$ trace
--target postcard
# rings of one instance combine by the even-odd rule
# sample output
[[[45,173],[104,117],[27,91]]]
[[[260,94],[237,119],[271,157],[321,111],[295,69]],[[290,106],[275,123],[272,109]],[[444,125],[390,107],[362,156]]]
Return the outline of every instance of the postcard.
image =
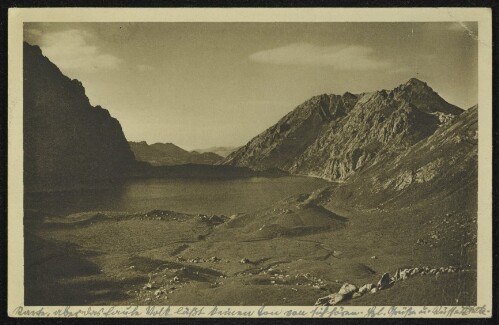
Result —
[[[152,317],[251,318],[486,318],[492,315],[492,41],[491,9],[484,8],[211,8],[140,9],[136,8],[15,8],[9,10],[8,205],[8,312],[11,317]]]

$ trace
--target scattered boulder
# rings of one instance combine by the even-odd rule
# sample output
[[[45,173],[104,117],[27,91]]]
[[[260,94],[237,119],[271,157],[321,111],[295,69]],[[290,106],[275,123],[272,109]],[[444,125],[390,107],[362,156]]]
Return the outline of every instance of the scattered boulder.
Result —
[[[335,305],[345,300],[358,298],[367,293],[375,294],[379,291],[390,287],[395,282],[409,278],[409,277],[417,274],[424,275],[436,275],[437,279],[440,274],[445,273],[451,273],[465,270],[460,269],[453,266],[433,268],[426,266],[421,266],[421,267],[398,269],[392,278],[389,273],[384,273],[376,285],[371,283],[365,284],[359,288],[351,283],[344,283],[341,287],[338,292],[318,299],[314,305],[330,306]],[[336,282],[340,282],[337,279]]]
[[[158,289],[154,292],[155,296],[158,296],[164,293],[164,290],[160,289]]]
[[[400,280],[406,280],[409,276],[409,270],[407,269],[405,269],[401,271],[400,274]]]
[[[246,258],[244,258],[240,260],[241,265],[242,264],[246,264],[250,263],[250,260]]]
[[[398,268],[395,274],[392,278],[392,281],[396,281],[400,280],[400,276],[401,270],[399,269]]]
[[[363,294],[368,292],[372,290],[373,287],[374,289],[374,285],[371,283],[367,284],[366,284],[361,287],[360,286],[359,293]]]
[[[315,305],[327,306],[331,306],[336,305],[340,302],[346,299],[345,295],[338,293],[334,293],[327,296],[319,298],[316,302]]]
[[[392,284],[392,281],[390,277],[389,273],[384,273],[379,281],[377,285],[378,289],[384,289],[388,287]]]
[[[338,292],[340,294],[344,295],[348,297],[352,296],[353,293],[359,289],[355,286],[355,285],[347,283],[345,283],[340,289]]]

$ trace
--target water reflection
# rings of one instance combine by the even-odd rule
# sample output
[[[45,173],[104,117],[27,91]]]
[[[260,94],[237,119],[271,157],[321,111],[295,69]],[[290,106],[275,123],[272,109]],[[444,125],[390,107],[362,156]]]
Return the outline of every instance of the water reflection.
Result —
[[[25,209],[33,211],[63,216],[72,213],[90,211],[114,211],[141,212],[156,209],[170,210],[189,213],[229,214],[254,211],[268,206],[277,201],[293,195],[309,192],[326,185],[325,181],[313,178],[299,177],[265,178],[261,177],[245,179],[221,180],[163,179],[152,179],[130,180],[120,183],[109,184],[105,186],[82,190],[45,193],[25,193]]]

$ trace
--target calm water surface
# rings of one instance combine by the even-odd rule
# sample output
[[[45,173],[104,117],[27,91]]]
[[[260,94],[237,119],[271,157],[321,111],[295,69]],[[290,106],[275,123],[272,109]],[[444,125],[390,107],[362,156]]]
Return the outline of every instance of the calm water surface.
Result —
[[[45,193],[30,193],[25,195],[25,208],[31,210],[58,215],[65,215],[78,212],[93,211],[111,211],[144,212],[156,209],[170,210],[188,213],[231,214],[255,211],[269,206],[279,200],[298,194],[307,193],[327,185],[327,182],[319,179],[295,176],[291,177],[271,178],[259,177],[244,179],[220,180],[163,179],[153,179],[131,180],[121,184],[117,184],[110,188],[74,191]]]

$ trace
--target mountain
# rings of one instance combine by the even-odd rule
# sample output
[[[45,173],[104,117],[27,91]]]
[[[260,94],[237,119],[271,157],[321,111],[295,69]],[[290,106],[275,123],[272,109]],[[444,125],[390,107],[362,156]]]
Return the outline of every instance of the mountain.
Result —
[[[138,161],[142,161],[147,162],[154,166],[178,165],[187,164],[207,164],[212,165],[221,161],[223,157],[211,152],[200,153],[187,151],[171,143],[155,143],[150,145],[143,141],[141,142],[129,142],[130,147]]]
[[[273,168],[278,168],[295,174],[313,176],[335,181],[342,181],[359,171],[368,167],[395,153],[402,153],[408,148],[431,135],[441,126],[461,114],[463,110],[445,101],[424,82],[414,78],[392,90],[383,90],[370,93],[357,94],[329,95],[325,94],[314,97],[300,105],[281,119],[273,126],[254,138],[246,145],[230,155],[222,163],[227,165],[244,166],[258,170]]]
[[[213,147],[202,149],[195,149],[194,152],[202,153],[211,152],[216,154],[220,156],[225,158],[226,157],[233,152],[239,149],[241,147],[226,147],[220,146],[218,147]]]
[[[419,206],[425,209],[432,209],[433,204],[439,206],[438,210],[442,212],[446,205],[455,212],[466,213],[476,216],[478,168],[478,107],[474,106],[463,112],[452,121],[445,124],[428,137],[422,140],[404,152],[387,156],[384,161],[366,168],[361,172],[352,175],[346,183],[338,184],[330,194],[321,197],[362,207],[388,207],[402,209]]]
[[[68,78],[47,58],[42,53],[39,47],[24,43],[23,75],[24,79],[23,91],[24,109],[24,157],[25,185],[47,183],[58,181],[69,182],[99,178],[107,178],[121,175],[136,164],[119,122],[100,106],[92,106],[80,81]]]

